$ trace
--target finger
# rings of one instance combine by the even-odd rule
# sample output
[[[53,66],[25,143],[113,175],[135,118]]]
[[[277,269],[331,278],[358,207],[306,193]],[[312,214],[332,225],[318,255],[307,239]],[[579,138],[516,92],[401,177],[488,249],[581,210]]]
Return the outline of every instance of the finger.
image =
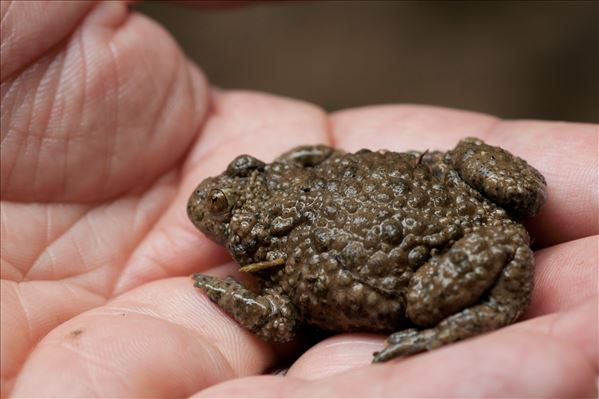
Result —
[[[152,231],[132,255],[116,287],[116,293],[122,292],[145,281],[168,276],[183,275],[208,269],[228,260],[224,250],[209,240],[190,223],[186,214],[186,203],[195,186],[208,176],[220,174],[236,156],[246,153],[268,161],[294,146],[309,143],[324,143],[328,141],[326,116],[322,110],[306,103],[270,95],[247,92],[218,92],[213,96],[212,111],[182,171],[182,183],[172,204]]]
[[[485,114],[427,106],[396,105],[385,105],[350,109],[336,112],[331,115],[331,127],[334,139],[338,146],[351,151],[355,151],[366,146],[372,149],[386,148],[397,151],[418,150],[447,150],[453,148],[459,139],[464,137],[484,134],[492,129],[498,122],[497,118]]]
[[[58,282],[35,281],[19,283],[2,279],[0,289],[2,322],[0,326],[1,342],[0,346],[1,364],[1,397],[7,397],[17,374],[32,347],[55,326],[86,310],[104,303],[104,298],[99,295],[91,293],[73,284]]]
[[[75,317],[55,329],[42,340],[28,358],[15,383],[12,395],[26,397],[125,397],[156,396],[181,397],[224,380],[261,372],[273,361],[274,355],[270,347],[237,324],[189,284],[188,277],[153,282],[128,293],[107,304]]]
[[[13,0],[1,2],[1,39],[2,56],[0,62],[1,67],[2,81],[40,56],[72,33],[84,17],[95,6],[93,1],[79,1],[75,3],[67,4],[63,1],[43,2],[25,2]]]
[[[295,372],[287,377],[252,377],[224,383],[198,393],[193,397],[233,397],[241,395],[245,397],[267,396],[274,397],[344,397],[396,397],[400,396],[455,397],[471,396],[484,397],[515,397],[524,396],[547,397],[583,397],[596,395],[595,375],[597,367],[597,306],[596,299],[572,311],[558,315],[553,315],[518,324],[499,331],[409,358],[390,362],[385,364],[364,366],[338,374],[327,374],[321,369],[348,357],[324,345],[320,348],[327,353],[316,354],[316,350],[306,353],[314,359],[311,367],[302,367],[303,373]],[[369,345],[363,345],[359,350],[370,350]]]
[[[320,342],[308,350],[294,362],[287,372],[286,376],[312,380],[318,379],[367,365],[371,364],[373,353],[382,349],[384,338],[382,335],[372,334],[351,334],[339,334]]]
[[[595,372],[599,371],[599,343],[597,339],[599,335],[599,328],[598,319],[599,317],[598,306],[599,295],[594,296],[577,306],[569,310],[529,320],[525,322],[515,324],[512,328],[517,332],[543,334],[558,338],[571,347],[571,349],[576,350],[585,358],[590,366]]]
[[[527,223],[537,246],[543,247],[584,237],[598,233],[597,164],[597,126],[571,123],[531,121],[500,122],[495,118],[477,113],[422,106],[385,106],[362,108],[335,113],[332,117],[332,129],[335,142],[341,147],[353,151],[365,146],[372,148],[386,148],[398,151],[434,149],[445,150],[452,149],[460,139],[469,136],[478,136],[493,145],[498,145],[526,160],[546,177],[548,186],[548,199],[540,214]]]
[[[596,296],[598,292],[597,270],[599,262],[598,236],[593,236],[549,247],[535,252],[535,282],[530,305],[522,318],[526,319],[570,309]]]
[[[46,28],[61,32],[54,34],[55,45],[48,51],[35,57],[27,56],[29,62],[2,81],[2,138],[1,155],[3,200],[26,201],[61,201],[84,202],[105,200],[137,187],[145,187],[178,162],[196,135],[207,109],[207,83],[199,70],[189,63],[168,33],[152,21],[138,14],[129,13],[122,2],[100,2],[88,11],[82,6],[75,6],[79,14],[71,10],[71,4],[51,2],[45,5],[51,16],[44,15],[44,21],[52,21],[49,27],[36,29],[22,36],[42,35]],[[31,9],[38,14],[43,6],[35,2],[16,2],[6,12],[7,18],[21,10],[21,17]],[[7,27],[13,29],[5,35],[12,38],[22,26],[31,26],[20,19]],[[61,19],[60,11],[68,8],[66,27],[55,28]],[[30,46],[28,42],[16,46],[19,50]],[[2,44],[2,60],[6,59]],[[47,46],[40,45],[38,52]]]
[[[501,145],[505,142],[506,149],[513,151],[533,165],[545,176],[547,183],[547,201],[537,216],[527,221],[526,226],[537,247],[542,247],[599,234],[599,226],[598,151],[599,125],[553,122],[529,121],[506,121],[496,127],[490,139],[491,143]]]
[[[193,187],[197,177],[205,177],[213,173],[221,173],[231,160],[242,152],[258,157],[264,161],[269,162],[294,146],[313,143],[329,143],[330,139],[327,115],[317,106],[301,101],[274,95],[247,91],[224,91],[216,89],[213,92],[213,99],[210,117],[186,164],[185,173],[194,179]],[[212,170],[202,171],[199,166],[205,167],[210,166]]]

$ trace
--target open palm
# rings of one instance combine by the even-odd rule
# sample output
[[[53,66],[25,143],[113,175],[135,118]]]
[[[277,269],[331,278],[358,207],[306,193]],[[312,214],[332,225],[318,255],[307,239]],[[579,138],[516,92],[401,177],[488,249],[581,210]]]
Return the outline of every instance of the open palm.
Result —
[[[264,94],[211,89],[201,72],[185,58],[167,33],[147,18],[129,12],[123,3],[2,2],[2,148],[2,203],[1,326],[2,396],[169,396],[266,396],[535,395],[539,396],[590,395],[596,392],[597,354],[597,126],[530,121],[502,121],[487,115],[422,106],[378,106],[327,114],[314,105]],[[531,305],[523,321],[505,329],[421,355],[376,366],[369,365],[372,352],[381,349],[384,336],[346,333],[323,341],[300,357],[285,376],[261,376],[290,348],[268,345],[244,330],[193,287],[188,275],[198,271],[225,276],[236,268],[226,253],[195,230],[184,213],[187,197],[201,178],[220,173],[233,157],[245,152],[267,161],[297,144],[324,143],[346,149],[449,149],[464,136],[478,136],[529,161],[547,177],[549,198],[540,215],[527,225],[537,246],[535,288]]]

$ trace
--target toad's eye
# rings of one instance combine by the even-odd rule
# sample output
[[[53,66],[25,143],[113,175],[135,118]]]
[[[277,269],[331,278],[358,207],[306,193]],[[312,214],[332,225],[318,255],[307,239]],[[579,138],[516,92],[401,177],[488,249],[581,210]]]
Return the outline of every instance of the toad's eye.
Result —
[[[218,189],[214,189],[209,193],[208,200],[208,206],[210,211],[214,214],[219,214],[227,211],[229,207],[229,203],[227,198],[224,192]]]

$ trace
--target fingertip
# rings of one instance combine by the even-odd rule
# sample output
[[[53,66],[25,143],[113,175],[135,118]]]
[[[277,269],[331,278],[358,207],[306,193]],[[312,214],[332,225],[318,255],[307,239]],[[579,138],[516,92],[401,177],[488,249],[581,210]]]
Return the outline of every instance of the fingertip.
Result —
[[[589,363],[595,372],[599,372],[599,344],[598,340],[599,334],[599,325],[598,320],[599,316],[598,307],[599,298],[596,293],[595,295],[570,311],[564,312],[558,315],[556,320],[551,326],[551,333],[565,340],[569,340],[580,352],[584,356],[588,359]]]
[[[340,373],[352,369],[364,366],[371,364],[374,352],[382,349],[383,345],[383,337],[378,335],[368,334],[341,334],[322,341],[308,350],[301,356],[297,360],[290,368],[287,374],[288,376],[306,379],[317,379]]]
[[[218,397],[237,398],[280,398],[289,397],[291,392],[295,391],[301,385],[301,381],[290,377],[267,375],[232,380],[225,383],[213,386],[198,392],[190,397],[195,398],[214,398]]]
[[[541,249],[535,252],[535,265],[534,286],[530,303],[522,319],[528,319],[553,313],[566,311],[596,296],[597,292],[597,273],[598,255],[597,250],[598,236],[587,237]]]

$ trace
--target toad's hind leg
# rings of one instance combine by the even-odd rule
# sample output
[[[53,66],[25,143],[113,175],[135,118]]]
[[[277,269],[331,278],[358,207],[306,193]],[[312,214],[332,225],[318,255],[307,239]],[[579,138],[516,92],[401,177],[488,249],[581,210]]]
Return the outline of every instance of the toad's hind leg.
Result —
[[[498,147],[488,145],[478,139],[468,138],[460,142],[455,149],[449,152],[451,162],[463,180],[469,185],[483,194],[487,198],[504,208],[516,217],[520,218],[533,216],[538,213],[546,198],[546,181],[542,175],[525,161]]]
[[[297,312],[287,297],[273,290],[265,290],[263,296],[253,293],[231,277],[224,279],[197,273],[191,277],[195,280],[194,286],[203,289],[211,300],[220,306],[223,310],[229,314],[239,323],[266,341],[275,342],[288,342],[294,337],[297,320]]]
[[[528,303],[532,289],[534,261],[532,252],[528,246],[528,238],[522,227],[514,225],[481,228],[460,239],[442,256],[435,257],[416,272],[411,280],[407,295],[407,315],[415,324],[432,328],[403,330],[393,334],[387,340],[387,347],[375,355],[373,362],[381,362],[394,358],[428,350],[510,324],[522,313]]]

